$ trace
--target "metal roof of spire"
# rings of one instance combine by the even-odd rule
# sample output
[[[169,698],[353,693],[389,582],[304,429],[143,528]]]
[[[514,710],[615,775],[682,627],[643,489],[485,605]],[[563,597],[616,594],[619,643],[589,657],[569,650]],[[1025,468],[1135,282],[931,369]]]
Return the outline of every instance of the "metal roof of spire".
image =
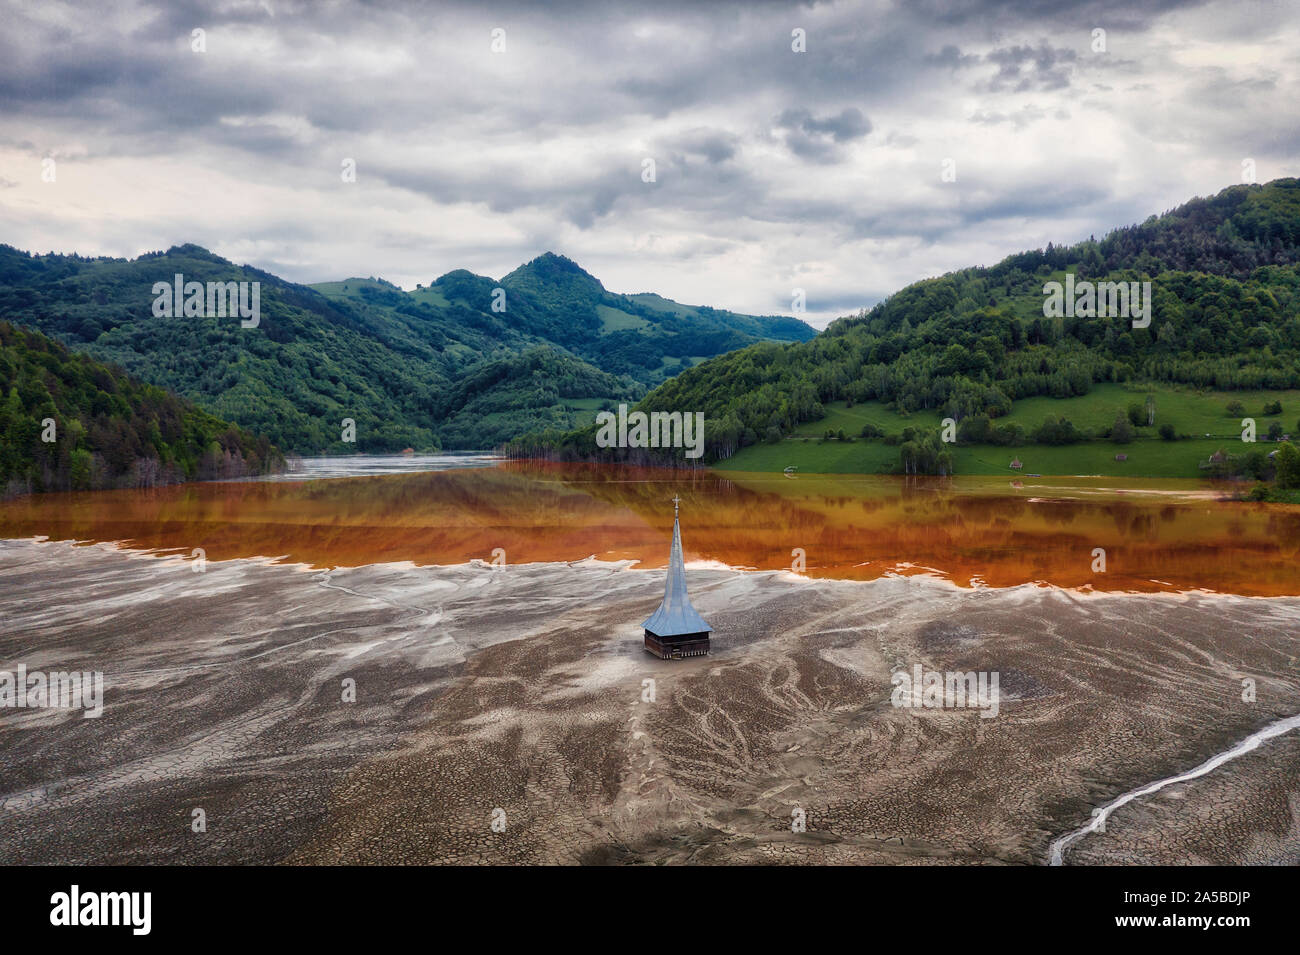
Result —
[[[675,508],[673,533],[664,599],[654,614],[644,622],[643,628],[656,635],[662,637],[708,632],[712,629],[693,607],[688,597],[678,517],[679,498],[674,497],[673,501]]]

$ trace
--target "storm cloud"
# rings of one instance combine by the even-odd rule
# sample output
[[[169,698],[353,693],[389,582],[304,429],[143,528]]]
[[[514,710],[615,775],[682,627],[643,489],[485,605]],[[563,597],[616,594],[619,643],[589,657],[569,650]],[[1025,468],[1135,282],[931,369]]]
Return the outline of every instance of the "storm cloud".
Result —
[[[302,282],[376,274],[409,288],[458,267],[497,277],[546,249],[569,255],[618,292],[658,291],[679,300],[765,314],[788,309],[793,288],[803,289],[815,324],[867,306],[912,281],[1029,248],[1096,235],[1237,182],[1249,157],[1260,181],[1299,173],[1294,102],[1300,102],[1300,14],[1283,4],[1089,2],[1066,10],[1051,2],[838,3],[366,4],[286,2],[159,3],[9,3],[0,14],[0,240],[27,249],[130,256],[188,241]]]

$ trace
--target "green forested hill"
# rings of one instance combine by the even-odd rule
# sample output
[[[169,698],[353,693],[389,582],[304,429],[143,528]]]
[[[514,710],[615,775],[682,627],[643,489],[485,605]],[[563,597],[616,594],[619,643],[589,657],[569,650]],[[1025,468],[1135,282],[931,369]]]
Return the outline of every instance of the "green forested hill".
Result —
[[[399,323],[444,342],[458,358],[499,358],[541,344],[561,348],[606,373],[626,377],[632,385],[653,386],[696,361],[762,341],[806,341],[814,336],[813,328],[793,318],[748,316],[704,307],[685,306],[654,295],[619,295],[606,291],[600,282],[566,257],[547,252],[497,281],[462,270],[453,271],[409,293],[385,283],[356,279],[313,286],[333,302],[348,305],[377,323]],[[626,387],[608,397],[628,397]]]
[[[353,279],[311,287],[289,283],[261,270],[237,266],[193,244],[129,260],[29,253],[0,245],[0,319],[28,325],[93,356],[116,363],[141,379],[167,388],[293,452],[400,450],[404,448],[483,447],[538,426],[574,427],[585,421],[595,400],[638,400],[646,389],[696,361],[765,339],[810,339],[813,329],[792,319],[751,317],[679,305],[660,299],[652,305],[610,293],[568,259],[545,254],[498,281],[458,270],[410,293],[379,279]],[[157,318],[152,311],[154,282],[170,282],[177,273],[188,282],[260,281],[260,324],[248,329],[232,317]],[[554,387],[539,390],[530,384],[541,363],[556,370]],[[355,422],[355,443],[343,443],[345,418]],[[503,289],[505,311],[493,311],[495,289]],[[538,348],[547,350],[520,364],[513,360]],[[527,378],[512,384],[501,377],[516,372]],[[486,408],[481,430],[473,421]]]
[[[260,474],[283,465],[282,455],[264,438],[256,438],[159,388],[137,382],[118,369],[72,352],[41,334],[0,322],[0,493],[6,496],[30,491],[152,486],[176,481]]]
[[[822,419],[831,403],[877,405],[897,422],[895,430],[873,428],[844,438],[897,444],[886,456],[895,465],[926,471],[952,465],[934,427],[906,429],[909,416],[951,417],[960,423],[959,444],[992,447],[1030,443],[1061,444],[1110,438],[1114,419],[1128,416],[1124,406],[1106,411],[1111,424],[1089,430],[1053,419],[1028,428],[1007,419],[1015,403],[1035,398],[1087,396],[1099,383],[1153,384],[1190,390],[1292,389],[1300,387],[1300,180],[1284,179],[1261,186],[1235,186],[1100,239],[1014,255],[991,267],[967,269],[911,285],[868,311],[837,321],[810,343],[757,345],[707,361],[656,388],[639,404],[642,410],[691,410],[705,413],[708,459],[723,461],[745,448],[782,440],[801,426]],[[1068,271],[1078,280],[1151,281],[1154,302],[1149,328],[1134,328],[1130,319],[1114,317],[1044,317],[1044,283],[1063,280]],[[559,440],[567,455],[593,454],[593,430]],[[1155,437],[1158,421],[1136,423],[1133,438]],[[553,438],[517,444],[519,450],[556,445]],[[798,465],[798,448],[789,448],[785,460]],[[1260,440],[1270,422],[1260,419]]]
[[[33,256],[0,246],[0,318],[31,325],[77,349],[119,365],[138,378],[172,390],[217,415],[270,438],[282,448],[299,452],[321,450],[340,440],[344,417],[356,421],[357,448],[395,448],[433,445],[432,417],[440,382],[429,372],[434,346],[401,336],[404,330],[372,322],[351,310],[336,307],[321,294],[254,269],[238,267],[196,246],[184,246],[130,260],[81,258],[73,256]],[[154,282],[170,282],[178,272],[188,281],[260,281],[261,318],[257,328],[243,328],[238,317],[153,317]]]
[[[626,383],[570,355],[545,347],[538,347],[522,353],[476,365],[464,374],[445,397],[444,420],[440,430],[445,442],[454,447],[495,447],[523,432],[570,427],[593,418],[597,405],[608,405],[612,399],[593,397],[624,394]]]

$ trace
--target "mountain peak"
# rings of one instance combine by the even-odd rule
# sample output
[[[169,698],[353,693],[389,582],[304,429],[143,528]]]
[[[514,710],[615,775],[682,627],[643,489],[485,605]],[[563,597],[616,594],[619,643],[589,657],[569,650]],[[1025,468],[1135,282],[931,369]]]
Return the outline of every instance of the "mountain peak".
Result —
[[[548,251],[516,269],[502,279],[502,285],[522,288],[539,289],[544,287],[557,288],[569,291],[581,291],[590,294],[601,294],[605,292],[603,285],[593,276],[568,257]]]

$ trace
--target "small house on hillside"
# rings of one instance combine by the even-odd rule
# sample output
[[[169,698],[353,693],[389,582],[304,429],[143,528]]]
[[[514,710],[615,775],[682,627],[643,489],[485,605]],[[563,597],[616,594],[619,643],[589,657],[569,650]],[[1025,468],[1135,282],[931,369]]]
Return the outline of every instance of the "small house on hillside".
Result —
[[[1127,461],[1128,457],[1126,453],[1117,453],[1115,456],[1115,461],[1120,462]]]
[[[1023,468],[1023,464],[1018,458],[1014,458],[1010,463],[1010,468],[1014,469],[1019,470]]]

